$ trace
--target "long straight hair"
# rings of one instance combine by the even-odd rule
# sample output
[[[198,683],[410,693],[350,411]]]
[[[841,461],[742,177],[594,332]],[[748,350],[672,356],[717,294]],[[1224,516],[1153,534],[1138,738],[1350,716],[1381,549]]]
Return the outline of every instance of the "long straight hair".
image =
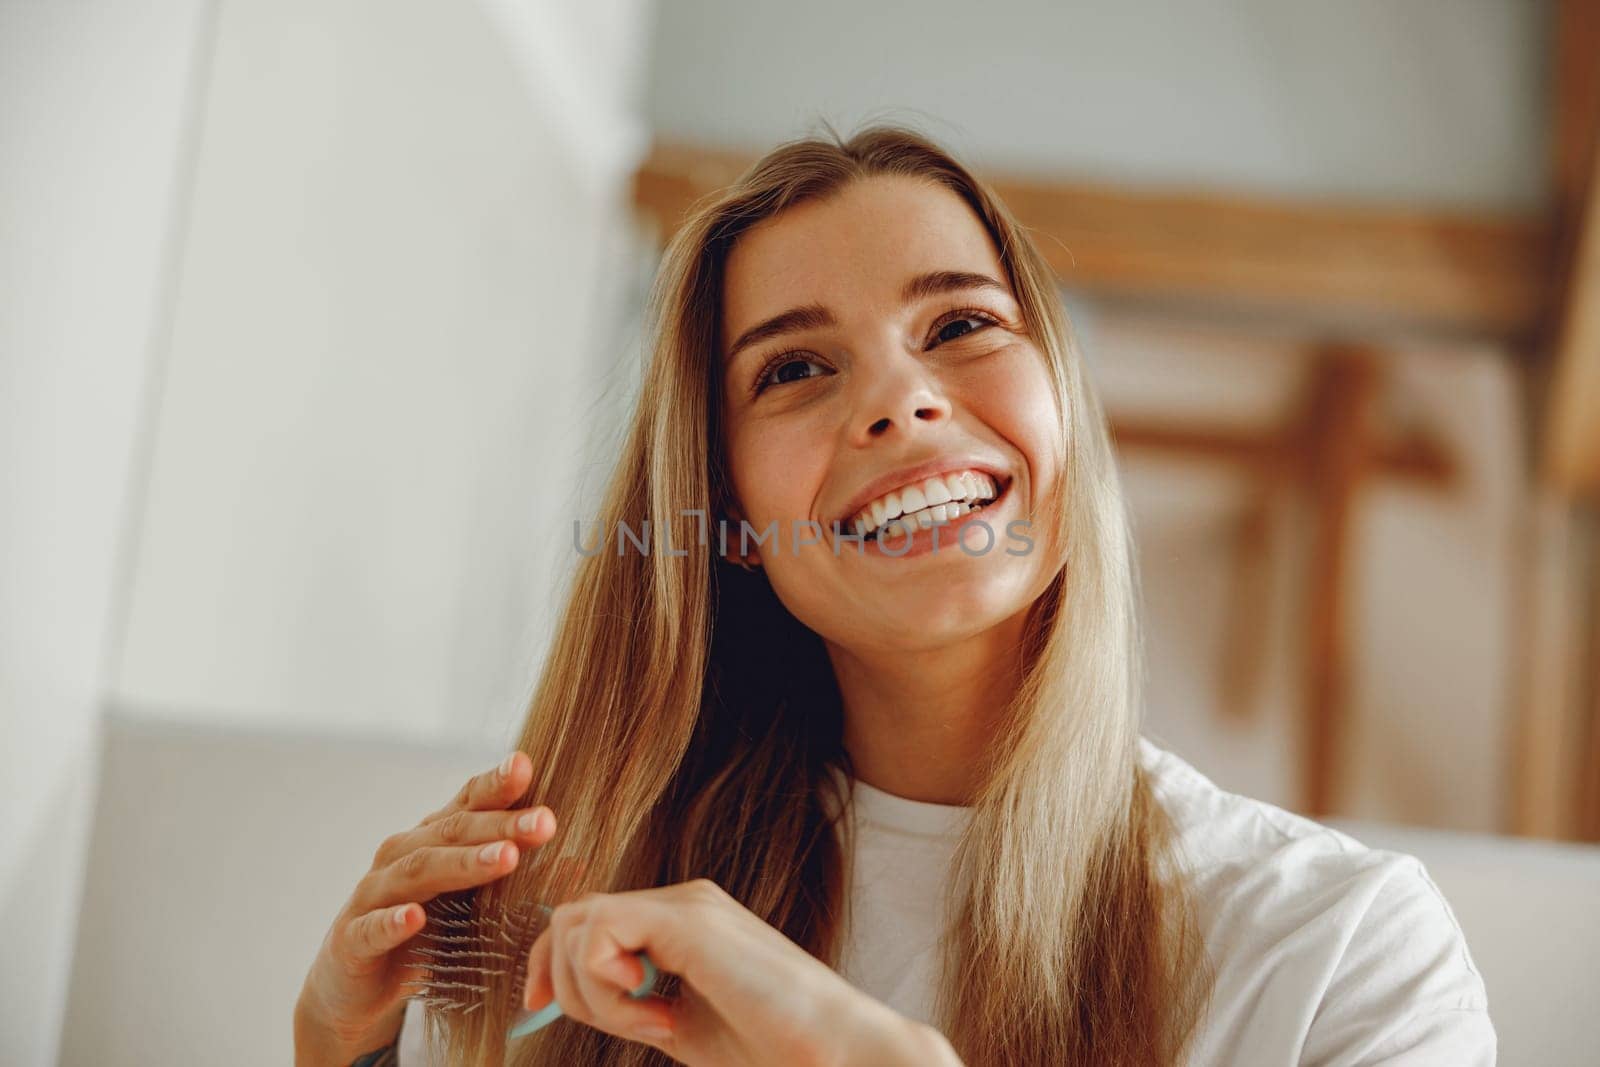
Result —
[[[648,364],[640,397],[599,512],[600,531],[654,530],[649,553],[622,542],[581,558],[519,739],[536,766],[524,803],[549,804],[561,825],[557,837],[506,878],[467,895],[482,910],[516,899],[559,901],[586,890],[623,891],[707,877],[814,956],[837,967],[846,920],[850,759],[842,744],[841,696],[821,639],[786,610],[762,572],[747,573],[715,552],[716,525],[732,504],[719,414],[722,283],[729,250],[750,226],[875,174],[920,177],[960,194],[990,234],[1048,371],[1060,414],[1058,491],[1039,509],[1054,547],[1052,580],[1028,611],[1019,682],[981,767],[971,820],[954,854],[934,1023],[971,1067],[1018,1064],[1177,1064],[1209,1002],[1211,975],[1170,823],[1138,761],[1141,659],[1136,580],[1127,518],[1106,421],[1083,368],[1049,267],[999,198],[950,154],[912,128],[878,124],[849,137],[806,138],[777,145],[729,187],[698,202],[666,249],[649,301]],[[539,1065],[667,1065],[662,1052],[579,1024],[556,1024],[506,1049],[503,1036],[514,1011],[510,983],[481,1011],[429,1020],[451,1063]],[[668,556],[662,537],[690,550]]]

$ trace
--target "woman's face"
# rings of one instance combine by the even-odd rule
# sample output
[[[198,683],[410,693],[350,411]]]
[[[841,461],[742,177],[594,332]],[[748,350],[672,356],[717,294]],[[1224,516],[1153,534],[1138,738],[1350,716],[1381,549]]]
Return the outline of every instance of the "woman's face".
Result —
[[[1032,519],[1060,476],[1055,458],[1058,412],[1043,354],[1024,330],[1021,312],[987,231],[965,201],[952,191],[922,179],[877,176],[855,181],[827,199],[799,204],[740,236],[726,263],[721,347],[725,444],[739,517],[753,530],[748,554],[760,561],[781,601],[810,629],[847,648],[932,649],[985,630],[1027,608],[1050,580],[1045,524]],[[854,535],[856,517],[884,526],[856,541],[835,539],[833,529]],[[738,521],[728,523],[728,555],[740,555]],[[776,523],[776,536],[754,543]],[[973,513],[966,507],[996,496]]]

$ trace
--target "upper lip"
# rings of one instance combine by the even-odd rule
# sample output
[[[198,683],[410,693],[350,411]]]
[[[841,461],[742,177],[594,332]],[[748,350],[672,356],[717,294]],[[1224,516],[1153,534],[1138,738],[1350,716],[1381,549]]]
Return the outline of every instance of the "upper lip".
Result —
[[[863,486],[852,499],[847,508],[836,519],[842,529],[847,529],[850,522],[865,506],[894,489],[932,477],[964,470],[975,470],[988,474],[1001,489],[1009,477],[1001,466],[990,461],[976,457],[952,457],[946,456],[890,471]]]

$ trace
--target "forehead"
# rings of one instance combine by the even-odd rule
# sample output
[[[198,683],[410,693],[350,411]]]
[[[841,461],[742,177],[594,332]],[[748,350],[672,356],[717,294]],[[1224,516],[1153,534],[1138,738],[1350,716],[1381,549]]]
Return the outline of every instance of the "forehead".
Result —
[[[936,270],[973,270],[1007,281],[993,242],[975,212],[958,193],[926,179],[901,176],[875,176],[854,181],[825,199],[803,202],[741,234],[728,257],[723,280],[723,350],[745,327],[798,304],[819,302],[848,315],[850,307],[890,307],[897,303],[903,281],[916,274]]]

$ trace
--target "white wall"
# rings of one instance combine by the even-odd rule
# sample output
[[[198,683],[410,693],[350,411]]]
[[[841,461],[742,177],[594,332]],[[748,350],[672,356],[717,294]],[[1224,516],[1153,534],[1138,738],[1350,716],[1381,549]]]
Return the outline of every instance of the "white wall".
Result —
[[[0,292],[0,910],[7,917],[5,947],[0,954],[0,1062],[35,1066],[55,1062],[69,976],[89,819],[96,788],[103,665],[117,620],[119,557],[131,494],[137,491],[145,404],[162,332],[162,268],[181,209],[189,99],[207,18],[200,0],[134,5],[81,1],[0,4]]]
[[[637,377],[627,318],[615,309],[639,283],[624,183],[645,143],[636,103],[647,10],[642,0],[534,7],[498,0],[473,5],[174,0],[134,6],[79,2],[0,4],[0,490],[0,904],[13,920],[0,967],[0,1062],[33,1065],[57,1061],[105,707],[131,716],[340,734],[506,735],[516,723],[570,562],[569,531],[604,467],[584,460],[605,448]],[[79,958],[93,973],[96,945]]]
[[[930,133],[988,166],[1098,177],[1118,183],[1154,182],[1263,191],[1269,194],[1410,200],[1440,204],[1533,208],[1545,193],[1548,0],[1345,0],[1325,4],[1258,0],[998,0],[979,9],[962,1],[753,3],[742,0],[677,0],[661,6],[650,75],[650,120],[663,133],[746,148],[798,134],[819,115],[846,129],[871,112],[926,119]]]
[[[493,766],[505,755],[498,744],[373,736],[369,731],[335,736],[325,728],[293,732],[274,725],[169,722],[111,714],[105,720],[104,770],[89,854],[80,930],[60,1062],[73,1067],[281,1067],[293,1063],[292,1015],[306,972],[339,906],[364,874],[379,843],[450,797],[470,775]]]
[[[570,543],[585,455],[612,425],[607,391],[632,384],[616,308],[619,284],[628,280],[627,180],[645,144],[643,125],[630,110],[645,29],[636,0],[597,5],[390,4],[369,0],[233,0],[221,9],[152,466],[134,562],[129,621],[115,676],[116,701],[136,713],[190,720],[503,737],[519,722],[560,589],[575,558]]]

